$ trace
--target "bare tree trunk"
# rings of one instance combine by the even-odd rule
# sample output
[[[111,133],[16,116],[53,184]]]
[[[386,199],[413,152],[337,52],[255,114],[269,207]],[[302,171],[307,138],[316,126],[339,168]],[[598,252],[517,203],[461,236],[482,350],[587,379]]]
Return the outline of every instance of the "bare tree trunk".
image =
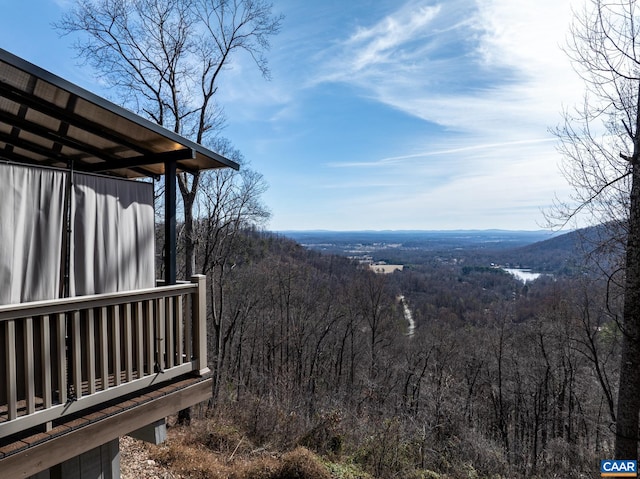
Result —
[[[508,432],[507,410],[505,394],[504,376],[503,372],[505,356],[505,326],[506,318],[502,318],[501,323],[496,354],[497,370],[497,376],[496,380],[497,394],[493,393],[494,410],[498,429],[506,457],[510,460],[510,446]]]
[[[184,174],[178,176],[178,182],[184,206],[184,243],[185,247],[184,252],[185,272],[184,279],[188,281],[194,273],[195,269],[195,253],[194,228],[193,209],[200,175],[197,171],[193,176],[193,178],[190,189]],[[184,425],[190,424],[191,420],[191,409],[187,408],[179,411],[178,416],[178,423]]]
[[[638,456],[638,431],[640,407],[640,168],[638,168],[638,152],[633,156],[633,177],[630,204],[629,229],[626,254],[626,271],[624,309],[623,317],[624,319],[621,362],[617,412],[615,458],[636,460]]]
[[[210,287],[210,297],[212,308],[212,324],[214,332],[214,359],[213,379],[212,388],[212,397],[215,402],[218,396],[224,364],[224,357],[226,344],[225,335],[225,331],[223,323],[224,307],[223,281],[224,275],[224,264],[220,264],[214,271]]]

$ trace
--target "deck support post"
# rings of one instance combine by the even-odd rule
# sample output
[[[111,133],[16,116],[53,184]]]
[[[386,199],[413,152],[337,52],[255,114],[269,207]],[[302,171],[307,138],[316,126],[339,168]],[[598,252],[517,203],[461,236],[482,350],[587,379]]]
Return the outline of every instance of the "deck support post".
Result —
[[[200,376],[206,374],[210,371],[207,364],[207,340],[206,319],[207,315],[206,296],[206,276],[202,275],[192,275],[191,282],[198,285],[197,291],[193,297],[192,312],[193,316],[192,319],[194,339],[194,348],[196,355],[197,367],[195,368]]]

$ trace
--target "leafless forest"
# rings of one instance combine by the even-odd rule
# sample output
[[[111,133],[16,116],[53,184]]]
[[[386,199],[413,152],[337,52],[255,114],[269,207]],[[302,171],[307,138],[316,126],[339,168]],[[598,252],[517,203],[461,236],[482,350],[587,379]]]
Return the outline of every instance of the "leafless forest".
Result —
[[[210,289],[210,360],[215,380],[214,400],[197,414],[232,422],[235,432],[256,448],[272,448],[285,452],[301,445],[328,461],[349,465],[359,472],[335,477],[430,477],[434,478],[597,477],[599,460],[612,455],[619,360],[618,299],[616,285],[589,270],[577,269],[524,284],[499,269],[484,267],[484,257],[468,253],[462,258],[424,257],[393,275],[376,275],[345,258],[307,250],[291,240],[275,235],[245,230],[213,245],[214,237],[200,236],[197,269],[208,272]],[[402,305],[397,298],[403,294],[418,328],[409,336]]]

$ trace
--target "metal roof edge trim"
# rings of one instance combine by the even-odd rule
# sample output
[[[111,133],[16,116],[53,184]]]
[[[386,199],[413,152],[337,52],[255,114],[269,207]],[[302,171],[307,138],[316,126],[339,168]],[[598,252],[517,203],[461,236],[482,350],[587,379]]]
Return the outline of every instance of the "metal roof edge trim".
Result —
[[[7,63],[27,73],[35,76],[53,85],[109,111],[186,147],[191,148],[199,153],[212,158],[228,167],[238,170],[239,164],[201,145],[141,116],[75,84],[1,48],[0,49],[0,61]]]

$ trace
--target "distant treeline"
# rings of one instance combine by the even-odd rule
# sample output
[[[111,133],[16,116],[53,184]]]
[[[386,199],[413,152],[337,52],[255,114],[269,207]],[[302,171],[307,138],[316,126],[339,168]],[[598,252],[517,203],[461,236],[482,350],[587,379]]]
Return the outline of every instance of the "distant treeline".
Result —
[[[473,272],[480,273],[485,273],[502,275],[509,274],[502,269],[497,267],[481,266],[462,266],[462,274],[466,276]]]

